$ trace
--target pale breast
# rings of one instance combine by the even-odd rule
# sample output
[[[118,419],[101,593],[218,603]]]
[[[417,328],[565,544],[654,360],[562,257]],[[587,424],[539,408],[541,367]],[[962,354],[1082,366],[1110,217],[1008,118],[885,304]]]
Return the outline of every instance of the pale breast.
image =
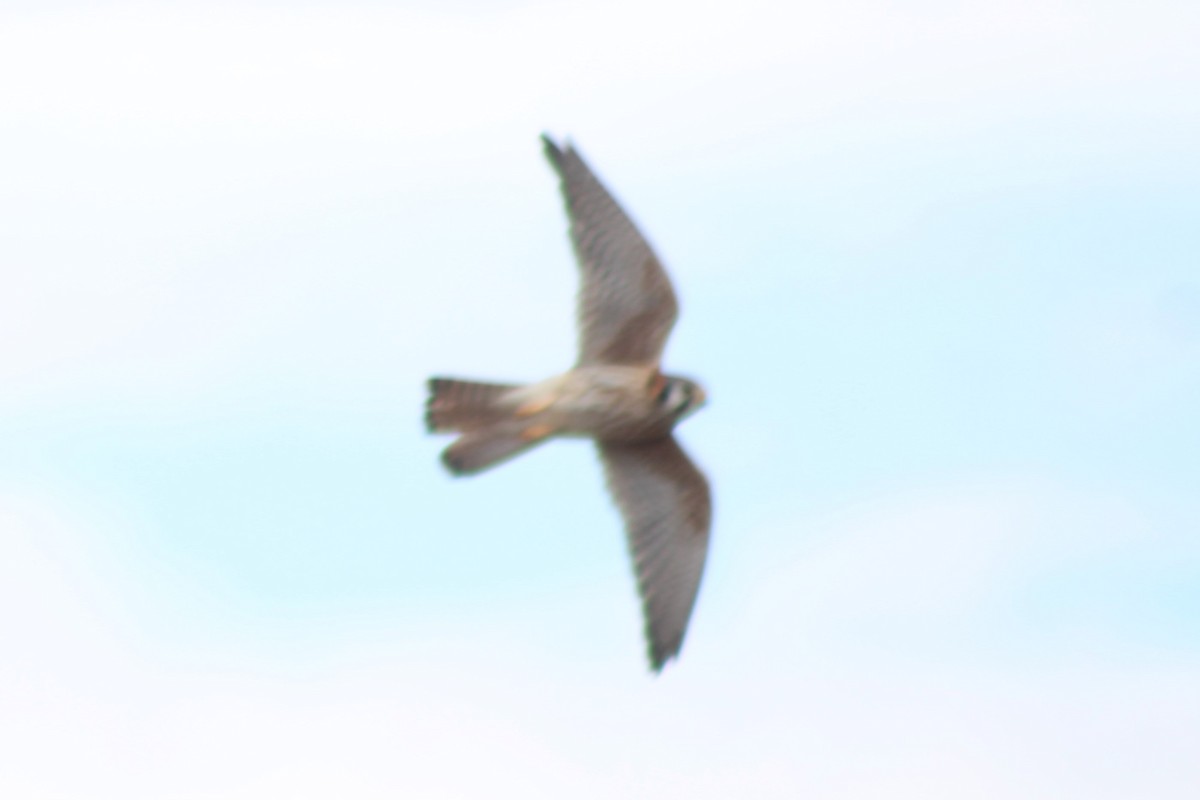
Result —
[[[559,426],[563,433],[619,440],[654,438],[670,431],[672,419],[659,408],[651,391],[651,385],[658,372],[652,368],[606,365],[579,367],[563,375],[553,412],[560,418]]]

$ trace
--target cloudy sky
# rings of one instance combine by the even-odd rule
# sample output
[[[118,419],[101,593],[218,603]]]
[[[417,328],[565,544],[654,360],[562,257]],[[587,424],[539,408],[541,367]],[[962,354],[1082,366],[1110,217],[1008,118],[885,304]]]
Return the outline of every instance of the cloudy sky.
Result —
[[[638,797],[1194,798],[1200,783],[1200,8],[1188,1],[772,2],[309,3],[0,3],[0,796],[26,798]],[[647,231],[677,282],[684,312],[666,356],[668,367],[703,379],[713,402],[681,428],[681,439],[714,480],[717,508],[709,568],[682,660],[649,675],[620,527],[586,443],[556,443],[475,480],[449,479],[421,422],[424,377],[434,373],[532,381],[571,363],[575,277],[560,201],[537,136],[571,137]]]

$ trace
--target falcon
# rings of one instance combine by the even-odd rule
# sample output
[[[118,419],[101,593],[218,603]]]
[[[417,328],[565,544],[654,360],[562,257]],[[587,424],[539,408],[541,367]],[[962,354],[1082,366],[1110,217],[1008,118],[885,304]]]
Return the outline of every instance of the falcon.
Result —
[[[678,302],[668,276],[645,238],[570,143],[561,147],[543,135],[544,153],[559,177],[581,281],[577,305],[579,356],[573,369],[534,384],[502,384],[438,377],[430,379],[425,419],[430,432],[454,432],[460,435],[442,454],[443,465],[455,476],[479,473],[556,437],[593,438],[605,471],[608,487],[623,517],[642,606],[649,660],[656,673],[680,652],[703,573],[711,527],[711,495],[708,482],[671,434],[676,424],[705,403],[705,392],[695,381],[661,372],[662,353],[678,314]]]

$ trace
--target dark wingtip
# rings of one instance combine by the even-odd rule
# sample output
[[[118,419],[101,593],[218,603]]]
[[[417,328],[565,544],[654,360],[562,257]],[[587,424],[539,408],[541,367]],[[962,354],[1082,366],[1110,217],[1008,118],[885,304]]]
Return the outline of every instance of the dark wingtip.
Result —
[[[674,640],[666,640],[656,639],[648,623],[644,631],[646,644],[646,649],[650,668],[656,675],[661,674],[665,666],[672,661],[678,659],[682,650],[683,642],[682,637]]]
[[[563,151],[553,140],[548,133],[542,133],[541,139],[545,156],[557,169],[561,163],[563,158]]]
[[[656,675],[661,674],[666,664],[678,656],[680,647],[672,647],[667,643],[656,640],[647,625],[645,632],[648,659],[651,671]]]

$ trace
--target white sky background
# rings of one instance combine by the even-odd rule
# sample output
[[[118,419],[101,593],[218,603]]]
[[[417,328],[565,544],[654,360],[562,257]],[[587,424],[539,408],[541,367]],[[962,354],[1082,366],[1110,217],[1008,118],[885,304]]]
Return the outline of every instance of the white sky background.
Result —
[[[0,751],[0,795],[7,797],[1091,797],[1195,797],[1200,747],[1200,226],[1200,13],[1189,3],[827,3],[470,5],[309,4],[0,4]],[[620,530],[586,445],[556,444],[470,482],[446,478],[419,423],[424,377],[433,373],[534,380],[571,362],[574,276],[558,192],[535,137],[544,130],[573,139],[657,244],[685,304],[667,365],[703,379],[713,401],[680,435],[714,480],[718,506],[712,561],[683,657],[659,678],[648,677]]]

